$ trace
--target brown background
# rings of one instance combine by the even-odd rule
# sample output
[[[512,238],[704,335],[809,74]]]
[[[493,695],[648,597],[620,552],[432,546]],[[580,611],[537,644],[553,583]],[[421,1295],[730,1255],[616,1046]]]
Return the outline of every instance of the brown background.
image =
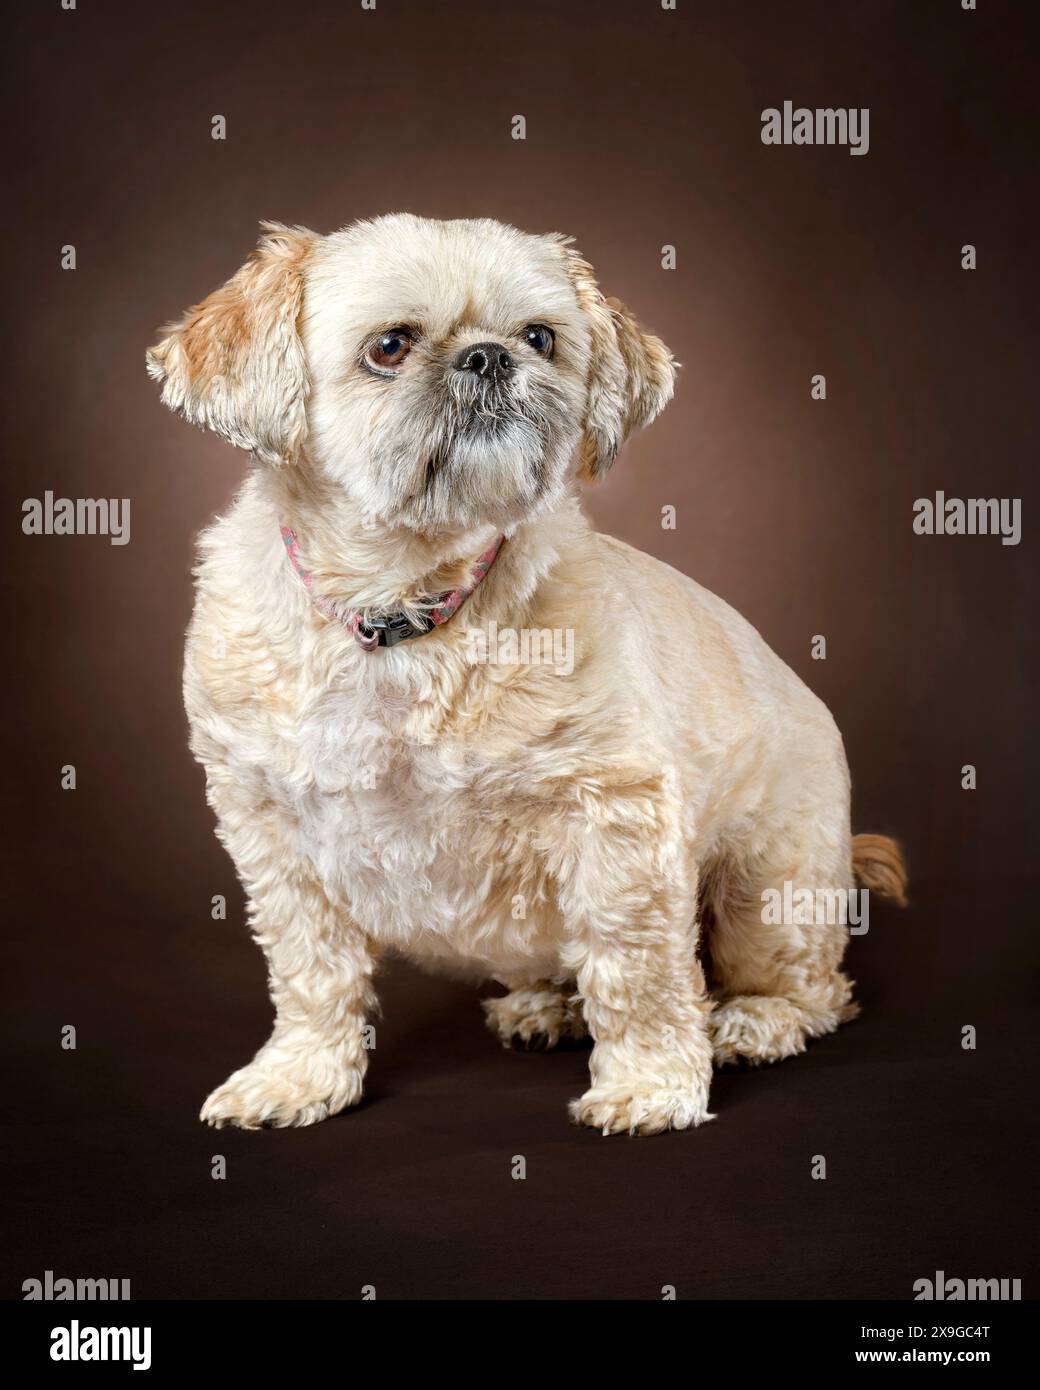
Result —
[[[130,1277],[134,1297],[354,1297],[368,1283],[383,1297],[656,1297],[667,1282],[683,1297],[907,1297],[920,1276],[1030,1277],[1034,1204],[1029,1133],[1035,909],[1035,309],[1024,280],[1036,243],[1024,190],[1035,168],[1034,111],[1024,96],[1028,5],[933,3],[693,3],[443,3],[153,4],[87,2],[68,14],[55,3],[22,8],[11,47],[4,428],[4,591],[8,603],[5,1020],[11,1081],[5,1296],[48,1268],[69,1276]],[[440,217],[492,215],[531,230],[564,230],[684,363],[676,400],[587,501],[596,523],[685,570],[737,606],[836,712],[854,771],[856,828],[899,832],[912,860],[914,907],[904,915],[875,906],[871,932],[850,947],[864,1018],[781,1068],[719,1076],[713,1125],[693,1134],[611,1142],[567,1127],[563,1103],[582,1089],[585,1053],[514,1057],[485,1035],[473,990],[392,969],[367,1100],[360,1110],[309,1131],[214,1135],[194,1120],[201,1098],[264,1039],[270,1011],[232,868],[212,836],[201,772],[189,759],[178,685],[193,533],[231,496],[246,460],[164,412],[142,364],[157,327],[238,267],[264,216],[330,230],[355,218],[401,208]],[[934,493],[1023,498],[1023,543],[913,536],[912,500]],[[132,543],[21,535],[21,500],[55,494],[132,498]],[[795,104],[870,107],[870,154],[760,144],[761,109]],[[979,270],[960,270],[962,243],[978,245]],[[228,895],[228,922],[209,920],[214,893]],[[827,374],[829,400],[809,400],[814,372]],[[960,767],[978,765],[978,791],[960,790]],[[812,1155],[828,1157],[828,1181],[809,1181]],[[58,269],[62,244],[76,244],[78,269]],[[827,635],[827,661],[809,660],[812,635]],[[58,768],[72,762],[78,789],[61,792]],[[60,1050],[59,1028],[77,1026],[78,1050]],[[527,142],[509,138],[514,113],[528,117]],[[212,114],[227,116],[227,142],[210,139]],[[227,1181],[209,1178],[214,1153],[228,1156]],[[678,270],[659,268],[664,243],[678,247]],[[510,1180],[512,1155],[527,1156],[527,1181]],[[978,1051],[961,1051],[964,1024],[978,1027]],[[676,531],[659,527],[666,503],[678,507]]]

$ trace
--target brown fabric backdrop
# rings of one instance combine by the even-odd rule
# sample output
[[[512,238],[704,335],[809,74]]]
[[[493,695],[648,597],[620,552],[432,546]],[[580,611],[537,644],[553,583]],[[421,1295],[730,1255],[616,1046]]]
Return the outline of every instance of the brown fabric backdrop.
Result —
[[[977,14],[943,3],[658,4],[656,0],[419,3],[85,3],[68,13],[56,3],[20,8],[11,45],[3,483],[7,618],[6,1057],[12,1063],[5,1296],[41,1272],[130,1278],[134,1297],[344,1297],[374,1283],[381,1297],[657,1297],[668,1282],[684,1297],[907,1297],[919,1276],[1028,1277],[1034,1200],[1029,1180],[1036,843],[1034,714],[1036,314],[1025,283],[1036,240],[1025,189],[1036,162],[1025,90],[1029,7],[985,1]],[[564,230],[684,364],[675,401],[586,502],[597,524],[683,569],[738,607],[836,712],[854,771],[856,828],[899,833],[913,866],[913,909],[881,910],[849,953],[865,1016],[781,1068],[719,1076],[715,1123],[694,1134],[611,1142],[567,1127],[563,1103],[581,1089],[585,1053],[512,1057],[484,1034],[474,991],[397,968],[389,972],[368,1100],[359,1111],[305,1132],[215,1135],[195,1122],[199,1102],[265,1035],[270,1011],[232,868],[214,839],[200,771],[189,758],[179,688],[182,635],[190,611],[191,536],[231,496],[246,460],[163,410],[142,362],[158,326],[226,278],[249,253],[261,217],[332,229],[355,218],[404,209],[439,217],[491,215],[531,230]],[[913,536],[911,503],[940,489],[951,496],[1023,498],[1023,542]],[[870,108],[870,151],[763,146],[759,113],[783,103]],[[21,502],[56,495],[132,498],[132,542],[22,535]],[[215,893],[228,895],[228,921],[209,919]],[[815,372],[827,374],[827,402],[809,399]],[[978,790],[960,789],[964,763],[978,765]],[[60,790],[59,768],[76,764],[77,790]],[[827,1181],[809,1180],[814,1154],[828,1157]],[[809,659],[813,634],[827,636],[827,661]],[[978,270],[959,268],[966,242],[978,246]],[[516,113],[527,116],[527,141],[509,138]],[[227,117],[227,141],[209,137],[215,113]],[[64,1024],[78,1028],[77,1050],[60,1049]],[[514,1154],[527,1156],[527,1180],[510,1179]],[[60,270],[60,247],[72,243],[78,268]],[[227,1180],[209,1177],[216,1153],[228,1157]],[[677,269],[660,268],[663,245],[677,247]]]

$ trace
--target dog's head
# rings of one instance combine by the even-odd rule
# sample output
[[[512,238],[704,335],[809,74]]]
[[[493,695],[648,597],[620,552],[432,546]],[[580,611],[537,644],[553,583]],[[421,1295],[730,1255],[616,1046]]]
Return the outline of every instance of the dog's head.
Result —
[[[230,281],[187,314],[148,355],[148,367],[168,405],[270,464],[289,463],[316,469],[345,489],[365,512],[385,523],[433,533],[490,522],[503,529],[558,498],[570,478],[573,458],[587,477],[606,471],[629,432],[653,419],[672,395],[675,364],[662,342],[643,332],[619,302],[603,298],[589,265],[560,236],[533,236],[490,220],[440,222],[396,214],[353,225],[329,237],[268,223],[257,250]]]

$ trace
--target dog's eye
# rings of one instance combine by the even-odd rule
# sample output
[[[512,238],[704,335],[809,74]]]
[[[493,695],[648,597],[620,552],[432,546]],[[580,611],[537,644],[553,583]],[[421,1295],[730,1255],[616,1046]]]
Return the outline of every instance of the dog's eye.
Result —
[[[522,335],[525,342],[542,356],[548,358],[552,356],[555,339],[553,331],[545,325],[533,324],[525,328]]]
[[[391,371],[396,369],[408,354],[413,344],[413,340],[409,331],[403,328],[395,328],[383,334],[370,345],[365,355],[366,362],[380,371]]]

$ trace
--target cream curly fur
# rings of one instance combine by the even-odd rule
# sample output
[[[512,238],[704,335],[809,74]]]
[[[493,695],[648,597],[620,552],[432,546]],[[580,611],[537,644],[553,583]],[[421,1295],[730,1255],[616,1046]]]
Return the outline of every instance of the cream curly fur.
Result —
[[[148,361],[168,403],[259,456],[230,511],[202,534],[183,684],[195,755],[206,767],[209,801],[248,896],[251,926],[267,957],[276,1018],[270,1041],[206,1100],[201,1116],[214,1125],[308,1125],[359,1100],[368,1057],[361,1032],[374,1007],[373,974],[386,951],[504,983],[511,992],[486,1004],[489,1026],[504,1042],[543,1046],[591,1033],[590,1087],[570,1108],[574,1119],[609,1133],[685,1128],[707,1121],[712,1061],[788,1057],[850,1015],[850,984],[841,972],[844,926],[764,926],[760,892],[789,880],[809,889],[853,886],[848,776],[841,738],[828,712],[733,609],[673,569],[589,528],[573,496],[576,471],[603,472],[631,429],[649,421],[670,398],[675,370],[668,350],[597,289],[589,266],[560,237],[531,237],[491,222],[438,223],[394,216],[326,237],[269,224],[257,253],[238,276],[169,330]],[[287,561],[278,524],[294,528],[317,593],[343,612],[407,609],[454,585],[500,528],[508,537],[489,575],[449,624],[395,648],[363,652],[344,625],[320,611]],[[574,671],[563,678],[547,665],[474,664],[466,635],[495,621],[500,628],[573,630]],[[471,398],[455,364],[460,349],[488,339],[507,343],[516,363],[508,394]],[[411,353],[393,380],[365,368],[366,343],[402,323],[415,330]],[[556,354],[544,361],[522,336],[530,321],[553,328]],[[699,955],[699,916],[711,921],[709,983]]]

